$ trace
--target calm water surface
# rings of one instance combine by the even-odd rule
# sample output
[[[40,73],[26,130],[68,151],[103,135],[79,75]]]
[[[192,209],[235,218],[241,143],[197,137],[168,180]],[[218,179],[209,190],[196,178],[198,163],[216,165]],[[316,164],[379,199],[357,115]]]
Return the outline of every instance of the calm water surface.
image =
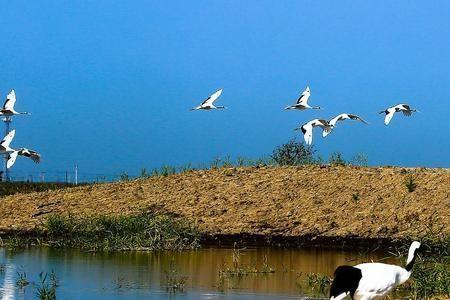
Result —
[[[36,290],[40,272],[55,272],[59,282],[57,290],[58,299],[302,299],[306,296],[324,296],[299,283],[304,283],[306,274],[313,272],[331,276],[336,266],[342,264],[355,264],[359,262],[372,260],[393,263],[398,262],[382,253],[369,253],[307,248],[300,249],[260,248],[242,250],[239,259],[240,266],[261,268],[265,263],[276,271],[271,274],[252,274],[243,276],[219,277],[219,270],[233,267],[233,249],[209,248],[192,251],[117,252],[107,253],[98,253],[51,249],[43,247],[17,251],[0,249],[0,299],[36,299]],[[167,281],[165,273],[170,270],[175,270],[186,279],[184,292],[171,293],[166,290]],[[16,287],[17,275],[24,272],[30,284],[24,288]]]

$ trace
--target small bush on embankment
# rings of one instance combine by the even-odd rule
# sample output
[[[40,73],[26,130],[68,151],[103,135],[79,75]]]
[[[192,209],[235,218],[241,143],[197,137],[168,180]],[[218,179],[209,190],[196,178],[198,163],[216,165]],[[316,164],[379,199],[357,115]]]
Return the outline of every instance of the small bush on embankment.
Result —
[[[40,230],[43,238],[48,245],[59,247],[70,247],[94,250],[130,250],[181,249],[188,249],[197,248],[199,245],[200,234],[192,225],[164,214],[156,214],[142,213],[137,215],[121,216],[95,216],[80,218],[76,218],[72,216],[50,215]]]

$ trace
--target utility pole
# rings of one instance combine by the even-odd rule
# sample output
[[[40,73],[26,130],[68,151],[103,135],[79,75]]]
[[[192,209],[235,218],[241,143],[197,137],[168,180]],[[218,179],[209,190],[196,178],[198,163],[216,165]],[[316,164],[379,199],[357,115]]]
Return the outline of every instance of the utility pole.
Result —
[[[79,184],[78,183],[78,166],[79,165],[75,164],[75,185]]]

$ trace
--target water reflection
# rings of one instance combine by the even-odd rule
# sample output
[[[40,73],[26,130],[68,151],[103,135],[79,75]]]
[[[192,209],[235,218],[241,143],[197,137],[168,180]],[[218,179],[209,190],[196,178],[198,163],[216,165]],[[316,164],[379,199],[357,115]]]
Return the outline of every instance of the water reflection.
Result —
[[[74,250],[58,250],[46,248],[33,248],[17,252],[0,250],[0,264],[5,264],[4,271],[0,273],[0,280],[3,284],[0,290],[2,299],[19,299],[27,296],[34,295],[39,273],[54,271],[59,278],[58,297],[66,299],[149,299],[166,299],[170,296],[165,292],[166,271],[170,269],[170,264],[173,259],[178,272],[187,277],[185,292],[170,297],[189,299],[222,299],[226,298],[241,299],[264,299],[268,294],[272,298],[297,299],[301,297],[298,283],[300,274],[317,273],[331,275],[338,264],[355,264],[361,261],[380,260],[385,256],[381,253],[362,253],[311,248],[303,249],[262,248],[241,250],[240,262],[241,266],[255,266],[259,268],[265,262],[276,271],[272,274],[249,275],[235,278],[222,290],[219,278],[219,270],[225,266],[232,266],[233,249],[209,248],[194,251],[114,252],[91,253]],[[25,270],[31,284],[21,292],[15,285],[17,270],[16,265]],[[387,262],[397,262],[388,258]]]

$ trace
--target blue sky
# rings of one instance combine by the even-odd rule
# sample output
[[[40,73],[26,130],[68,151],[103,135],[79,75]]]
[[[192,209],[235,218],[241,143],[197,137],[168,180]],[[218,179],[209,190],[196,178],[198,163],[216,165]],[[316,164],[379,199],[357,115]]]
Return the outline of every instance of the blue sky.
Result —
[[[449,166],[450,130],[450,3],[443,1],[424,2],[397,1],[221,1],[14,1],[2,3],[0,62],[0,94],[4,97],[12,87],[17,90],[17,110],[33,112],[32,116],[15,118],[14,125],[17,131],[13,146],[26,146],[40,151],[44,158],[39,167],[25,159],[19,159],[12,171],[16,174],[44,171],[65,171],[78,164],[81,172],[102,174],[137,173],[143,167],[151,168],[166,164],[176,165],[211,161],[215,156],[236,155],[256,158],[270,153],[274,147],[294,137],[300,138],[292,129],[314,117],[329,118],[341,112],[356,113],[367,119],[371,124],[343,123],[324,140],[317,130],[314,140],[315,147],[324,157],[337,150],[349,158],[356,153],[365,153],[372,165]],[[401,102],[406,102],[422,111],[411,118],[396,115],[389,127],[384,126],[379,110]],[[283,107],[293,102],[307,84],[312,88],[311,104],[323,106],[321,111],[282,111]],[[219,88],[225,89],[218,103],[230,107],[225,111],[187,111]]]

